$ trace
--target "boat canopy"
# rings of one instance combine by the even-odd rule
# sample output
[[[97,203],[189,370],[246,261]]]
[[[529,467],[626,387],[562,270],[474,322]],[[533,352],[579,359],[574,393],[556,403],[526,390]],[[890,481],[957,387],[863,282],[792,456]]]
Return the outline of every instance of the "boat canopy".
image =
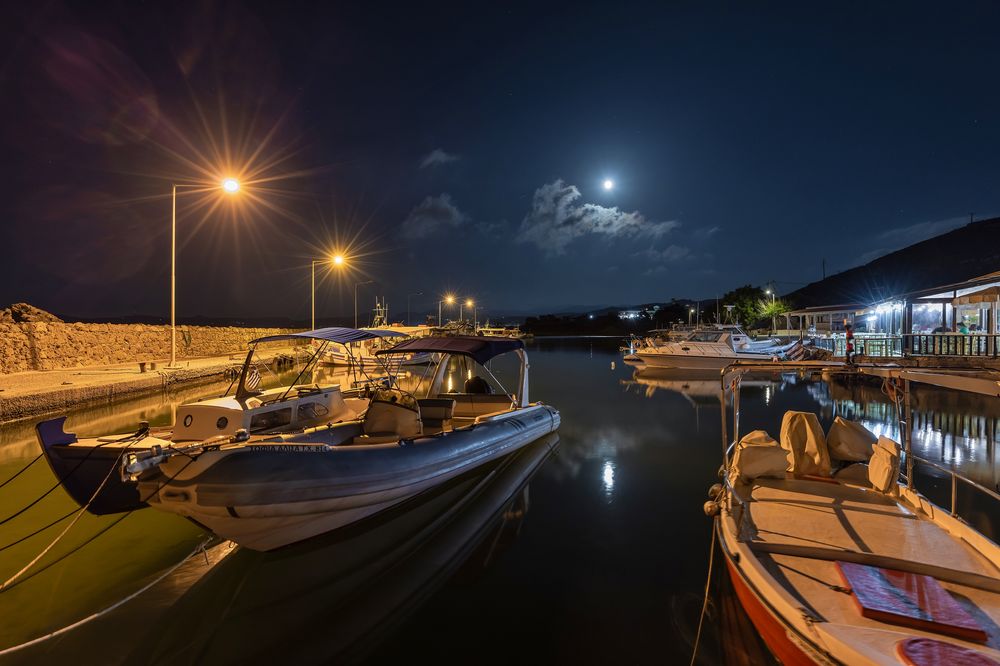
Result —
[[[328,327],[304,332],[282,334],[262,337],[251,341],[251,345],[259,343],[282,340],[313,339],[345,344],[374,338],[397,337],[407,337],[401,332],[373,329],[360,330],[346,327]]]
[[[391,348],[375,351],[376,355],[416,352],[437,352],[462,355],[470,357],[478,363],[483,364],[490,359],[507,352],[524,349],[524,344],[522,340],[513,338],[482,336],[448,336],[446,337],[425,337],[405,341]]]

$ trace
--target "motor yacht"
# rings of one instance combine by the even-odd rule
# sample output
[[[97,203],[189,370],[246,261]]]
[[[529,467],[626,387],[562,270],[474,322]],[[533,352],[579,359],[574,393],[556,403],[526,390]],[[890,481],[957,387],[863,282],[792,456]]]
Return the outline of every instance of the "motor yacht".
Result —
[[[786,358],[800,343],[796,341],[782,345],[772,340],[762,341],[754,341],[738,327],[730,326],[694,331],[682,341],[668,342],[638,350],[635,355],[649,367],[685,369],[721,369],[739,359],[760,361]]]
[[[783,664],[1000,664],[1000,548],[988,535],[959,517],[960,497],[992,505],[978,516],[996,518],[1000,495],[946,467],[913,455],[910,421],[910,385],[916,383],[995,397],[1000,396],[1000,376],[942,370],[867,367],[855,369],[800,363],[817,371],[857,373],[881,378],[898,409],[902,446],[885,436],[877,437],[859,424],[837,417],[825,433],[815,413],[786,412],[777,441],[761,429],[741,436],[739,389],[744,374],[786,368],[787,364],[735,364],[723,373],[720,396],[733,389],[732,431],[723,405],[723,481],[712,488],[705,512],[715,516],[715,533],[738,598],[773,655]],[[938,505],[916,488],[917,472],[945,487]]]

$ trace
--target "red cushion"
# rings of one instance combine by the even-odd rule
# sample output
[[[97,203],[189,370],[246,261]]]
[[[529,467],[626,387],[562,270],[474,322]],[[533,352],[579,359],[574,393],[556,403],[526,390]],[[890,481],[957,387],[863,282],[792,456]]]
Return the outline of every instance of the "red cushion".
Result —
[[[911,638],[899,642],[896,649],[898,657],[902,663],[908,666],[998,666],[1000,663],[981,652],[955,644],[928,638]]]

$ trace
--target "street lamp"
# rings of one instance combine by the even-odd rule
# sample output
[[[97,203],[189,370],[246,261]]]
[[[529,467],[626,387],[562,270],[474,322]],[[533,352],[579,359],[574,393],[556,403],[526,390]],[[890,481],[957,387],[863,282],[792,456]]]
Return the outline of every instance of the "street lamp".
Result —
[[[315,295],[316,289],[315,272],[315,268],[318,263],[323,263],[327,261],[333,265],[338,267],[343,266],[345,259],[342,254],[335,254],[327,260],[312,260],[311,265],[311,330],[315,330],[316,326],[315,315]]]
[[[423,292],[418,292],[407,295],[407,325],[410,325],[411,321],[410,312],[410,298],[413,296],[419,296],[423,295]]]
[[[176,246],[176,225],[177,191],[179,187],[202,188],[202,185],[182,185],[172,184],[171,243],[171,351],[169,368],[176,368]],[[229,194],[237,194],[241,188],[238,180],[230,177],[221,181],[220,186],[223,191]]]
[[[440,327],[442,324],[442,303],[446,303],[450,305],[455,302],[455,297],[452,295],[446,295],[444,299],[438,301],[439,309],[438,326]]]
[[[462,322],[464,321],[463,314],[463,307],[468,307],[472,308],[474,305],[473,299],[467,299],[462,303],[460,305],[460,312],[459,321]]]
[[[690,327],[691,323],[692,316],[695,312],[694,308],[690,308],[689,311],[688,324]]]
[[[364,285],[371,284],[375,281],[371,280],[360,282],[355,284],[354,295],[354,328],[358,328],[358,287]]]

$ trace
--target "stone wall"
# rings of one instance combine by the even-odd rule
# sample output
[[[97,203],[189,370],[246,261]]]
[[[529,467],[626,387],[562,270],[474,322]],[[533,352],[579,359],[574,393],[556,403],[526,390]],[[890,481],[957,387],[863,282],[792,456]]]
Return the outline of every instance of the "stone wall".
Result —
[[[0,374],[37,370],[106,365],[144,361],[164,361],[170,358],[170,327],[159,325],[125,324],[43,323],[0,323]],[[289,329],[189,326],[177,326],[177,355],[179,359],[227,354],[246,350],[249,341],[263,336],[291,332]]]

